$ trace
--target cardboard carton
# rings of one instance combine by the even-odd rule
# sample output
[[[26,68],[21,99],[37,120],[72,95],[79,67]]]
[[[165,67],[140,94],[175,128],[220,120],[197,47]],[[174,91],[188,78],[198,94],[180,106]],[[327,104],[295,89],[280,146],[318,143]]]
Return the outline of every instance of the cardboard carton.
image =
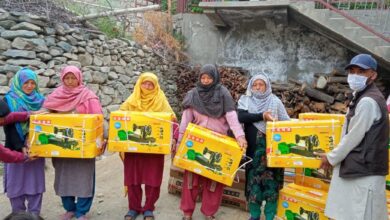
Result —
[[[323,220],[328,219],[324,214],[325,207],[327,196],[327,192],[306,187],[297,185],[293,183],[284,187],[279,193],[278,207],[277,211],[277,215],[279,219],[292,220],[298,219]]]
[[[340,122],[341,127],[343,126],[346,120],[345,114],[337,114],[319,113],[314,113],[310,112],[312,113],[300,113],[297,117],[301,120],[339,120]]]
[[[152,112],[141,112],[119,111],[115,111],[110,113],[110,125],[108,147],[108,151],[121,152],[150,153],[157,154],[169,154],[170,152],[172,140],[172,122],[174,115],[170,113]]]
[[[233,182],[235,171],[237,170],[243,154],[243,152],[239,146],[235,139],[229,137],[190,123],[187,128],[174,159],[174,165],[180,168],[185,169],[211,179],[229,186],[231,186]]]
[[[75,158],[93,158],[100,155],[104,150],[102,146],[103,144],[103,116],[96,114],[43,114],[39,115],[30,115],[30,122],[29,133],[30,153],[42,157],[52,157]]]
[[[266,130],[267,154],[267,165],[270,167],[294,167],[319,168],[321,160],[315,155],[315,152],[320,153],[324,153],[329,151],[336,147],[340,140],[341,130],[340,122],[337,120],[317,120],[315,121],[288,121],[268,122]]]

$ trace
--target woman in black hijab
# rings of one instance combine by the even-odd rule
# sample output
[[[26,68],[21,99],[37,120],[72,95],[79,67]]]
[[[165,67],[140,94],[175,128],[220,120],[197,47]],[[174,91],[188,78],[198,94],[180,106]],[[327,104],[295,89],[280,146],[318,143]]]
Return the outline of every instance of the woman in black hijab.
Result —
[[[202,67],[196,87],[190,90],[184,99],[183,104],[184,109],[179,131],[178,147],[189,122],[193,123],[213,131],[226,135],[229,128],[232,130],[239,144],[242,148],[246,148],[247,144],[243,130],[238,120],[235,108],[235,103],[229,91],[224,86],[220,84],[220,76],[215,65],[207,64]],[[218,210],[221,200],[224,185],[207,178],[185,170],[180,209],[184,212],[183,220],[188,220],[192,219],[192,215],[195,208],[197,194],[199,189],[203,184],[202,203],[201,212],[205,215],[206,219],[214,219],[214,215]],[[175,148],[172,152],[175,153]]]

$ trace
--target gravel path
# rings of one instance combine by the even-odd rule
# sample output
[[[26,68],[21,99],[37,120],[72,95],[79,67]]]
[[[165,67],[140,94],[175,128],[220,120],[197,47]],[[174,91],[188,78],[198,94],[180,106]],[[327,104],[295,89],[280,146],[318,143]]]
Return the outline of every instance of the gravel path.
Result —
[[[127,210],[127,199],[123,195],[123,166],[117,154],[112,154],[97,162],[96,181],[97,179],[96,190],[96,194],[92,208],[90,212],[87,216],[91,219],[101,220],[122,219]],[[160,198],[156,206],[155,214],[157,220],[180,220],[182,215],[179,209],[180,196],[168,194],[167,187],[169,176],[170,159],[167,155],[165,166],[163,184],[161,190]],[[54,171],[52,167],[50,159],[47,160],[46,181],[46,192],[44,195],[42,211],[42,217],[49,220],[56,220],[63,211],[59,197],[55,196],[53,185]],[[222,206],[216,216],[218,220],[244,220],[248,218],[248,213],[235,209]],[[4,218],[10,211],[10,205],[6,195],[0,194],[0,219]],[[194,214],[194,220],[204,220],[200,211],[200,203],[198,203],[197,208]],[[139,216],[136,220],[141,220],[143,216]],[[0,190],[3,191],[2,186],[0,186]],[[0,180],[2,183],[2,176]]]

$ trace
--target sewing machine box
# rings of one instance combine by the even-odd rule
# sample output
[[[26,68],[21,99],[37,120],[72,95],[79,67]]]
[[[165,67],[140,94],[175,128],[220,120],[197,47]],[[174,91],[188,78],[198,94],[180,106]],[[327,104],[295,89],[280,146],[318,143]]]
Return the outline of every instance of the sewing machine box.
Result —
[[[299,167],[312,168],[319,168],[321,162],[319,158],[313,154],[316,152],[321,153],[325,153],[336,147],[339,142],[341,134],[341,130],[340,121],[336,120],[317,120],[313,121],[288,121],[268,122],[266,130],[267,160],[267,165],[270,167],[286,167],[295,168]]]
[[[329,191],[330,181],[331,180],[322,179],[308,176],[297,174],[295,177],[294,182],[297,186],[298,185],[315,189],[323,191]]]
[[[387,205],[388,215],[388,219],[390,219],[390,191],[387,191],[386,189],[386,195]]]
[[[386,189],[389,190],[390,190],[390,172],[387,176],[386,174],[385,180],[386,178]],[[390,171],[390,160],[388,164],[389,169]],[[390,152],[389,153],[390,155]]]
[[[30,152],[32,155],[36,155],[40,157],[51,157],[74,158],[93,158],[103,153],[103,115],[97,114],[42,114],[38,115],[30,115],[30,121],[29,134]]]
[[[231,188],[243,190],[245,189],[245,170],[243,169],[239,169],[236,173],[235,178],[231,187]],[[184,170],[180,168],[178,168],[173,165],[171,165],[170,172],[170,177],[174,177],[174,178],[182,180],[184,176]]]
[[[339,120],[340,122],[341,127],[344,125],[346,118],[344,114],[337,114],[319,113],[300,113],[298,117],[301,120],[308,120],[306,121],[313,120]]]
[[[284,187],[279,193],[279,198],[278,202],[277,215],[278,219],[293,220],[297,219],[318,220],[329,220],[324,214],[325,207],[327,196],[327,192],[298,185],[291,183]]]
[[[243,153],[236,140],[232,138],[190,123],[187,127],[176,153],[174,160],[174,166],[185,169],[224,184],[230,186],[232,185],[234,178],[235,172],[238,168]]]
[[[154,112],[142,112],[120,111],[115,111],[110,113],[110,125],[108,147],[108,151],[121,152],[146,153],[159,154],[169,154],[170,152],[172,141],[173,130],[172,122],[174,118],[174,115],[170,113]]]

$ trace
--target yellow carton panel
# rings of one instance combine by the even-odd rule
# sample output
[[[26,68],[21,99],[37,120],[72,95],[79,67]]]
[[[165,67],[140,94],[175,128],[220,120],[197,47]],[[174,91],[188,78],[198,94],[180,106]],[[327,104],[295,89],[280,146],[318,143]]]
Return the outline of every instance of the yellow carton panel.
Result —
[[[109,133],[108,150],[116,152],[131,152],[142,153],[165,154],[169,154],[170,152],[173,131],[172,130],[172,122],[174,115],[170,113],[152,112],[141,112],[119,111],[115,111],[110,113],[110,124]]]
[[[339,120],[340,122],[341,128],[344,124],[346,119],[344,114],[336,114],[318,113],[300,113],[298,117],[299,117],[300,120],[335,120]]]
[[[233,182],[235,172],[238,168],[243,152],[239,146],[235,139],[229,137],[190,123],[187,128],[174,159],[174,165],[181,168],[188,170],[226,185],[231,186]]]
[[[103,142],[103,115],[93,114],[43,114],[41,115],[34,115],[30,116],[29,140],[30,146],[30,153],[42,157],[83,158],[93,158],[100,155],[105,150],[102,148]]]
[[[286,186],[279,192],[279,196],[277,213],[277,217],[280,219],[292,220],[299,219],[304,219],[329,220],[324,214],[325,207],[327,196],[327,192],[310,188],[297,185],[292,183]]]
[[[267,154],[267,165],[270,167],[294,167],[319,168],[321,160],[314,155],[314,152],[327,152],[333,149],[339,143],[341,132],[340,122],[337,120],[319,120],[315,121],[288,121],[268,122],[266,130]]]
[[[303,186],[327,192],[329,189],[330,181],[328,180],[321,179],[302,175],[298,174],[295,176],[294,183],[297,185]]]

